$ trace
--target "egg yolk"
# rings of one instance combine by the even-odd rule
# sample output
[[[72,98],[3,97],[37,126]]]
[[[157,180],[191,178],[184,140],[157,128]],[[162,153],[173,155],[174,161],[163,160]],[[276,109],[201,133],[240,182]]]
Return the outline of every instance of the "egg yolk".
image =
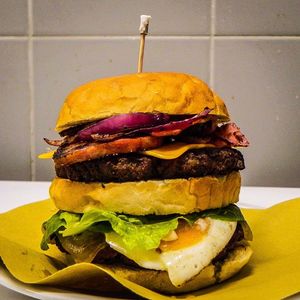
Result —
[[[191,246],[200,242],[206,235],[208,231],[209,227],[209,221],[206,219],[201,219],[201,224],[195,222],[192,226],[185,221],[180,220],[177,228],[175,231],[177,235],[178,238],[174,240],[170,241],[161,241],[159,248],[162,252],[176,250]]]

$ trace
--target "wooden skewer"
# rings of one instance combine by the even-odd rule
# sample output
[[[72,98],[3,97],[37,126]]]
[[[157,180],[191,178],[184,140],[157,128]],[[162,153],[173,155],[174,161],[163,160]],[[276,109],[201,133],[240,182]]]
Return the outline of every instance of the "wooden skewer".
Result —
[[[145,38],[148,33],[149,21],[151,18],[151,16],[143,15],[141,15],[141,21],[139,30],[140,32],[140,45],[139,49],[138,66],[138,73],[141,73],[143,69],[144,50],[145,46]]]
[[[141,73],[143,69],[144,50],[145,40],[145,34],[141,34],[140,37],[140,46],[139,50],[138,67],[138,73]]]

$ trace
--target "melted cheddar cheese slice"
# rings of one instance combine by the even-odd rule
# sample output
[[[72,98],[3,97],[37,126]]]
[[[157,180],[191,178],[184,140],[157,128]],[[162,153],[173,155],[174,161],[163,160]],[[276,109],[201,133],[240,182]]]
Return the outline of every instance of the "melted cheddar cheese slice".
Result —
[[[49,151],[51,152],[42,153],[38,155],[38,158],[41,159],[51,159],[53,156],[55,152],[56,151]]]
[[[188,144],[176,142],[175,143],[163,146],[155,149],[144,151],[143,154],[144,154],[158,158],[167,160],[170,159],[174,159],[179,157],[184,153],[189,150],[194,149],[198,149],[208,147],[216,147],[212,144]]]

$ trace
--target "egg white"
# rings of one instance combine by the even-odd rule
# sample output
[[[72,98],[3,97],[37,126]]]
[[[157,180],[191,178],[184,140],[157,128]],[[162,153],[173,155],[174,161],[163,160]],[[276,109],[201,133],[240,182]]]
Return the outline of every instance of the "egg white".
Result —
[[[210,223],[207,233],[198,243],[176,250],[165,251],[160,253],[154,250],[148,250],[138,249],[128,250],[125,246],[120,237],[114,232],[106,234],[106,242],[114,249],[134,261],[143,268],[158,270],[163,270],[167,271],[171,282],[175,286],[179,286],[189,280],[196,275],[211,262],[213,258],[217,256],[223,249],[229,241],[235,231],[237,223],[208,218]]]

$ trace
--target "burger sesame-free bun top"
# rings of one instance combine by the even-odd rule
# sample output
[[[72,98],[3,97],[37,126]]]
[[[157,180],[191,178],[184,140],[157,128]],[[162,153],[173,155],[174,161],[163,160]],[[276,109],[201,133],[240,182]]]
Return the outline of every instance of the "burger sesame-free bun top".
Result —
[[[221,120],[225,121],[229,120],[228,112],[224,103],[205,83],[196,77],[186,74],[180,73],[162,72],[160,73],[145,73],[131,74],[108,78],[99,79],[85,84],[77,88],[67,96],[59,115],[56,126],[56,131],[60,132],[64,130],[80,124],[106,118],[116,114],[135,112],[161,112],[174,115],[183,114],[197,114],[201,112],[206,108],[213,109],[212,114],[218,115]]]

